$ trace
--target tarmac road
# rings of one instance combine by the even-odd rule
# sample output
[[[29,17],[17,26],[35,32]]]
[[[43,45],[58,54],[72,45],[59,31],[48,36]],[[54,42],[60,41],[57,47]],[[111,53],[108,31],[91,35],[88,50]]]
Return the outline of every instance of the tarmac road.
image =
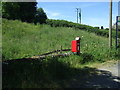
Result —
[[[105,65],[103,67],[103,65],[96,70],[100,72],[101,73],[97,75],[93,75],[92,78],[87,81],[86,86],[86,87],[90,87],[105,88],[120,88],[120,62],[116,62],[116,63]]]
[[[69,87],[76,88],[120,88],[120,62],[116,61],[118,62],[107,64],[108,63],[98,66],[97,69],[94,71],[98,73],[96,74],[91,75],[93,76],[89,76],[86,78],[82,78],[83,79],[82,80],[78,78],[81,78],[79,75],[76,76],[76,81],[74,82],[73,80],[71,86]],[[81,81],[85,80],[84,81],[84,82]]]

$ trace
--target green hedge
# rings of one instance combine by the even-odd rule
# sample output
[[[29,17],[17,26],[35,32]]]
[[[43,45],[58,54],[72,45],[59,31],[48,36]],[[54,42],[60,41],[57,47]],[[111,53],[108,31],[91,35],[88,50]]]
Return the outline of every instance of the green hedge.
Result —
[[[52,26],[53,27],[72,27],[80,29],[86,29],[86,30],[90,28],[94,29],[93,28],[93,27],[81,24],[71,22],[63,20],[56,20],[48,19],[47,18],[46,23]]]
[[[52,27],[70,27],[82,30],[95,33],[96,34],[102,36],[108,37],[109,35],[109,30],[102,29],[98,29],[98,28],[86,25],[75,23],[64,20],[59,20],[47,19],[46,22],[46,24],[50,25]],[[115,37],[115,31],[114,29],[112,36],[114,39]],[[120,39],[120,33],[119,31],[118,35],[119,33],[118,37],[119,36]]]

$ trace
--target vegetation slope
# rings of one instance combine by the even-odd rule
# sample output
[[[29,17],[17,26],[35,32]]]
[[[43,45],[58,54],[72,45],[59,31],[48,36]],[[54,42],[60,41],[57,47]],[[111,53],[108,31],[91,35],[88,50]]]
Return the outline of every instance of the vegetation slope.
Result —
[[[2,24],[2,34],[3,54],[3,59],[7,60],[20,58],[29,57],[35,55],[39,55],[53,50],[60,49],[61,45],[64,49],[71,48],[71,41],[75,39],[76,35],[77,36],[81,37],[81,41],[80,43],[81,47],[81,51],[82,53],[86,53],[92,55],[97,59],[110,59],[109,53],[108,42],[108,38],[103,37],[95,35],[94,33],[89,33],[82,30],[72,28],[58,27],[51,27],[48,25],[42,25],[38,24],[38,25],[24,23],[17,20],[14,21],[10,20],[3,19]],[[111,51],[114,51],[115,42],[113,38],[113,50]],[[116,52],[112,52],[112,57],[114,57],[115,53]]]
[[[70,81],[74,81],[74,76],[79,74],[81,86],[85,81],[86,76],[90,76],[93,72],[94,68],[92,68],[84,66],[85,64],[89,65],[89,63],[98,62],[96,61],[102,62],[108,60],[120,59],[119,58],[119,53],[117,53],[114,47],[111,51],[109,51],[108,44],[108,38],[102,37],[97,35],[93,33],[87,32],[83,30],[73,28],[61,27],[50,27],[52,26],[42,24],[42,25],[38,24],[36,25],[18,21],[19,20],[11,20],[3,19],[2,24],[2,58],[5,62],[5,60],[11,61],[7,63],[3,63],[3,88],[15,88],[13,87],[22,88],[53,88],[70,87]],[[64,49],[71,48],[71,41],[75,39],[76,35],[81,37],[80,45],[82,54],[78,55],[73,55],[66,57],[47,57],[46,59],[40,60],[23,60],[21,61],[17,60],[12,62],[12,58],[13,59],[15,59],[29,57],[36,55],[39,55],[53,50],[60,49],[61,45]],[[115,45],[114,40],[113,38],[113,46]]]

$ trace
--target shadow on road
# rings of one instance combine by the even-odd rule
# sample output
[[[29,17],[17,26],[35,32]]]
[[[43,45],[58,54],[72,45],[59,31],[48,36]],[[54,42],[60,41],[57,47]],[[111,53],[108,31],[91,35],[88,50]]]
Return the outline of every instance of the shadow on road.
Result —
[[[76,75],[75,79],[74,77],[73,80],[71,80],[72,83],[70,87],[77,88],[81,88],[82,85],[82,88],[120,88],[120,77],[116,76],[112,76],[111,72],[103,70],[97,70],[97,69],[92,72],[97,72],[91,75],[89,75],[89,72],[87,78],[84,78],[82,79],[83,81],[81,81],[81,79],[83,77],[79,77],[79,75]],[[84,81],[84,83],[81,84],[81,82],[82,82]],[[89,67],[88,69],[90,69]]]
[[[77,69],[76,68],[72,68],[69,63],[67,63],[60,61],[58,57],[53,57],[55,58],[49,58],[41,60],[37,59],[20,60],[16,60],[3,62],[2,68],[3,72],[2,74],[3,78],[2,85],[3,88],[95,88],[117,88],[119,87],[120,89],[120,82],[117,81],[120,80],[120,78],[116,76],[112,76],[112,74],[108,71],[98,70],[95,68],[86,67]],[[63,58],[62,56],[61,58]]]

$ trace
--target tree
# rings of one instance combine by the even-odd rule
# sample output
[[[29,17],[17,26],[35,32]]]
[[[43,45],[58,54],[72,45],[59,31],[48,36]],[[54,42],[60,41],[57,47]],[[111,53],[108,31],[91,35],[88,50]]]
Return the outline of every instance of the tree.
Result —
[[[102,27],[101,25],[101,29],[104,29],[103,25]]]
[[[2,16],[3,18],[12,19],[20,19],[18,13],[19,10],[20,12],[19,7],[19,6],[17,2],[16,3],[12,2],[3,2],[2,5]]]
[[[35,17],[34,18],[36,11],[37,6],[36,8],[37,2],[3,2],[2,5],[2,17],[4,18],[11,19],[15,20],[13,19],[18,19],[24,22],[33,22]]]
[[[33,23],[37,24],[39,22],[41,24],[46,23],[47,16],[43,9],[42,8],[38,8],[35,16],[35,22]]]

